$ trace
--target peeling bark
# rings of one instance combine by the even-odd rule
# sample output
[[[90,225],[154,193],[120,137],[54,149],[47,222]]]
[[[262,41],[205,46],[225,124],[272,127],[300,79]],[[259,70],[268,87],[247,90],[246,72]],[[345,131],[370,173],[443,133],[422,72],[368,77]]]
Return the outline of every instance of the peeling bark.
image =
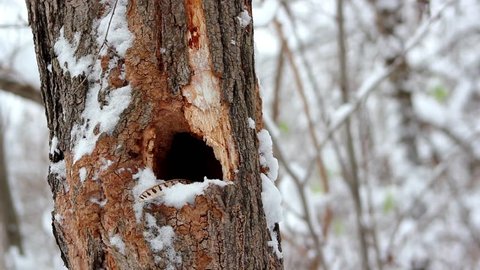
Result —
[[[184,0],[184,2],[143,0],[129,1],[126,13],[129,31],[136,37],[122,59],[113,49],[103,56],[99,56],[92,28],[98,18],[104,16],[106,7],[96,1],[49,1],[27,1],[42,83],[41,87],[51,138],[58,139],[57,151],[52,151],[50,157],[52,164],[65,163],[67,176],[63,177],[51,169],[48,178],[55,201],[53,228],[65,264],[72,269],[282,269],[282,263],[267,244],[270,239],[261,199],[261,183],[256,132],[261,129],[261,102],[254,69],[252,24],[242,28],[236,16],[245,9],[251,14],[251,1]],[[100,134],[92,153],[74,162],[72,128],[76,125],[85,124],[82,115],[90,85],[84,75],[73,77],[62,69],[53,48],[62,27],[67,40],[73,40],[75,33],[82,33],[75,57],[90,55],[101,57],[103,76],[107,76],[108,91],[101,91],[98,100],[107,102],[110,94],[127,85],[132,87],[132,97],[128,108],[123,111],[113,132]],[[157,178],[169,178],[179,174],[191,181],[202,181],[201,176],[220,178],[231,183],[224,188],[210,186],[204,194],[196,197],[195,202],[179,209],[156,203],[145,204],[140,222],[136,222],[134,204],[138,199],[133,196],[132,189],[136,183],[134,175],[144,168],[151,168]],[[159,235],[159,229],[171,226],[175,234],[173,248],[181,258],[181,262],[166,249],[158,250],[149,245],[145,235]],[[195,159],[185,147],[172,147],[177,140],[191,144],[198,155]],[[125,246],[123,250],[111,240],[113,235],[119,235]],[[256,120],[257,130],[248,128],[248,116]],[[196,166],[193,162],[205,162],[206,166]],[[148,217],[154,218],[156,225],[149,224]],[[95,134],[99,133],[100,128],[95,127]]]

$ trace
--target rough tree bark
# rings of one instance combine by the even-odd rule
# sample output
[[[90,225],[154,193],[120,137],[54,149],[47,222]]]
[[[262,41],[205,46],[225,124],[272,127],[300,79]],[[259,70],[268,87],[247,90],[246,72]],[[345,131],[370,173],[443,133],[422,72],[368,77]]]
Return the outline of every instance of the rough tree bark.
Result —
[[[186,0],[182,1],[156,0],[78,1],[47,0],[27,2],[42,84],[42,92],[51,140],[49,183],[54,196],[53,230],[66,266],[72,269],[279,269],[283,264],[269,245],[271,238],[262,204],[262,181],[260,175],[269,169],[260,165],[256,131],[262,129],[261,104],[254,68],[253,45],[253,30],[244,11],[251,15],[251,1]],[[200,182],[205,177],[223,179],[231,184],[224,187],[210,186],[203,195],[195,196],[195,202],[179,209],[156,203],[143,204],[138,219],[138,199],[132,191],[137,184],[137,175],[149,167],[158,179],[180,178]],[[124,101],[129,105],[120,111],[113,127],[108,129],[102,115],[111,115]],[[169,225],[174,230],[173,249],[169,249],[161,231]],[[132,38],[130,43],[117,41],[126,35],[121,20],[124,15]],[[91,102],[100,104],[95,115],[87,114],[92,109]],[[256,128],[249,128],[249,117],[256,120]],[[162,242],[154,247],[148,238]],[[91,150],[79,154],[83,146]],[[93,137],[94,144],[86,147]]]

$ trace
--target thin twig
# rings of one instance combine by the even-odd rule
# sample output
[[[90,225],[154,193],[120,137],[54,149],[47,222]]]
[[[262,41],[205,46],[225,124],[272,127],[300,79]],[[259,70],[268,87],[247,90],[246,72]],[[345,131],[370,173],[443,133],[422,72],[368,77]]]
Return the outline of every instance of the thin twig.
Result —
[[[463,139],[447,127],[422,119],[416,119],[419,125],[422,126],[426,126],[434,129],[442,133],[460,147],[462,148],[462,150],[475,160],[478,160],[471,146]]]
[[[360,192],[360,179],[358,170],[356,153],[351,128],[351,124],[350,119],[346,119],[345,124],[345,137],[349,167],[349,172],[348,176],[345,180],[350,189],[355,207],[357,233],[360,249],[359,251],[363,270],[369,269],[369,248],[366,240],[367,232],[362,221],[363,210]],[[343,102],[348,103],[350,97],[349,80],[347,65],[347,43],[345,34],[344,17],[344,0],[337,0],[337,9],[338,49],[338,58],[340,78],[339,83]]]
[[[321,151],[318,137],[316,133],[316,129],[314,123],[311,113],[310,106],[308,102],[300,74],[291,50],[290,49],[286,38],[279,22],[276,18],[274,21],[274,25],[285,47],[284,47],[286,55],[292,69],[297,90],[300,96],[302,101],[305,114],[307,119],[309,134],[314,146],[317,153]],[[316,155],[317,165],[319,169],[323,187],[325,193],[328,193],[329,190],[328,177],[321,154]]]
[[[361,161],[363,170],[363,174],[365,179],[366,201],[367,206],[366,207],[369,218],[368,226],[370,235],[371,235],[373,247],[375,251],[375,259],[377,266],[378,270],[383,270],[382,255],[380,249],[380,247],[377,230],[378,229],[377,222],[375,215],[375,210],[373,200],[373,193],[372,178],[374,178],[370,176],[371,171],[370,166],[370,155],[373,148],[372,141],[371,121],[368,115],[368,111],[363,111],[360,117],[361,125],[359,126],[360,145],[362,153],[362,157]]]
[[[0,24],[0,29],[20,29],[25,28],[23,29],[29,28],[29,25],[25,23],[26,24]]]
[[[301,98],[303,104],[303,108],[307,119],[309,134],[314,146],[317,153],[320,151],[319,142],[310,108],[306,95],[301,76],[299,70],[289,46],[286,38],[279,21],[276,18],[273,22],[281,41],[283,45],[282,46],[293,72],[296,88]],[[329,191],[329,184],[328,175],[326,171],[325,165],[321,154],[315,156],[316,163],[319,170],[323,191],[327,194]],[[330,206],[327,204],[324,218],[323,227],[328,227],[332,216],[332,212]],[[322,265],[325,269],[325,266],[322,257]],[[327,231],[327,228],[322,228],[322,231]],[[302,191],[304,186],[301,186]],[[305,198],[301,198],[302,200]]]
[[[284,57],[284,47],[285,45],[283,41],[281,47],[278,57],[276,71],[274,89],[274,98],[272,104],[272,118],[275,123],[278,123],[279,114],[280,110],[280,102],[282,86],[282,81],[284,70],[284,62],[285,64]]]

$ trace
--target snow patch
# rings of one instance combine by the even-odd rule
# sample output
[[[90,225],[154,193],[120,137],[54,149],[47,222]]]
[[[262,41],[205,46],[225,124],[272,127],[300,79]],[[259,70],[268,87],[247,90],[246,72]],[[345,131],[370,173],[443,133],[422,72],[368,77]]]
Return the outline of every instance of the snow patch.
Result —
[[[88,72],[89,67],[93,64],[93,57],[89,55],[81,57],[78,59],[76,58],[75,53],[78,47],[80,40],[80,33],[74,33],[73,44],[72,44],[65,38],[64,33],[64,26],[60,30],[60,36],[54,45],[54,50],[58,61],[64,73],[69,72],[72,77],[74,77]]]
[[[179,209],[188,204],[194,204],[196,196],[203,195],[206,189],[211,185],[215,185],[223,187],[229,184],[228,182],[216,179],[208,179],[205,177],[203,182],[195,182],[188,184],[178,183],[170,187],[167,187],[163,189],[164,194],[161,196],[153,200],[165,205]],[[156,178],[151,168],[146,168],[133,175],[137,182],[132,191],[135,200],[134,205],[134,209],[137,222],[140,222],[143,212],[143,207],[145,202],[140,200],[139,196],[146,190],[165,181]]]
[[[54,217],[53,215],[55,221],[60,224],[62,223],[64,218],[63,217],[61,214],[56,213],[55,215],[54,213]]]
[[[112,7],[104,17],[97,22],[97,43],[100,47],[105,42],[109,45],[103,47],[99,55],[105,55],[108,51],[109,48],[115,48],[120,57],[124,57],[127,51],[131,46],[134,38],[133,34],[129,30],[126,15],[128,0],[118,0],[115,10],[113,7],[114,1],[108,1]]]
[[[56,153],[60,153],[60,150],[58,148],[58,139],[55,135],[51,140],[50,147],[50,152],[49,150],[50,155],[54,155]]]
[[[72,129],[71,135],[76,141],[75,145],[73,149],[74,155],[74,163],[87,154],[91,154],[95,148],[96,142],[102,133],[106,133],[111,135],[117,123],[120,118],[120,114],[128,107],[131,99],[131,89],[130,85],[115,89],[107,96],[106,101],[107,105],[101,106],[97,98],[100,92],[100,85],[96,85],[90,89],[87,95],[86,105],[81,117],[85,120],[83,125],[75,125]],[[106,81],[104,85],[108,85]],[[98,131],[94,130],[98,127]]]
[[[71,136],[74,143],[73,152],[73,164],[85,155],[92,153],[99,137],[103,132],[111,135],[122,113],[129,105],[131,98],[131,86],[129,85],[115,89],[107,89],[109,85],[108,78],[108,70],[104,72],[98,56],[90,55],[77,59],[74,54],[78,47],[80,40],[80,33],[75,33],[72,45],[64,38],[64,31],[62,27],[59,39],[54,46],[57,57],[64,72],[69,71],[74,77],[83,73],[87,75],[88,82],[90,86],[86,95],[85,108],[82,114],[82,119],[81,123],[74,125],[71,131]],[[104,17],[94,23],[92,32],[96,34],[97,45],[100,50],[99,55],[106,55],[107,51],[115,49],[117,53],[110,61],[108,67],[111,69],[118,66],[118,57],[124,57],[134,38],[133,34],[129,31],[126,16],[127,0],[119,0],[118,2],[112,1],[104,1],[106,12]],[[99,94],[104,94],[109,91],[100,105]],[[121,66],[122,72],[121,77],[125,79],[124,66]]]
[[[118,249],[118,250],[121,254],[125,255],[125,244],[122,238],[119,234],[114,234],[116,235],[111,236],[109,240],[111,245]]]
[[[85,180],[87,175],[87,171],[86,168],[83,167],[79,169],[79,173],[80,181],[83,183]]]
[[[250,23],[251,21],[251,17],[248,12],[247,10],[243,10],[237,17],[238,20],[241,27],[243,28],[247,27]]]
[[[277,159],[273,155],[273,145],[271,137],[268,131],[263,129],[257,133],[257,135],[259,142],[259,157],[260,165],[268,170],[267,176],[271,181],[275,181],[278,176],[278,169],[279,167]]]
[[[102,208],[105,206],[108,200],[107,199],[103,200],[93,197],[92,197],[88,200],[92,203],[97,204]]]
[[[165,226],[159,227],[156,220],[154,216],[148,213],[145,215],[146,219],[146,224],[147,230],[143,232],[144,238],[149,244],[151,249],[154,253],[158,253],[162,251],[166,252],[167,256],[167,269],[175,269],[175,265],[181,264],[182,260],[181,256],[175,251],[173,244],[174,244],[175,234],[173,228],[170,226]],[[162,258],[158,254],[154,254],[156,263],[160,262]]]
[[[133,206],[137,223],[139,223],[143,214],[143,210],[144,202],[139,199],[140,194],[147,189],[162,182],[157,180],[151,168],[146,168],[138,171],[134,176],[133,174],[133,178],[137,180],[136,184],[132,191],[134,198],[134,206]]]
[[[255,121],[251,118],[249,116],[248,119],[247,118],[249,128],[254,129],[255,129],[256,125]]]
[[[261,175],[262,183],[262,194],[261,192],[262,202],[266,218],[268,228],[270,233],[271,239],[267,245],[272,247],[275,253],[278,258],[282,258],[283,255],[279,248],[279,244],[277,238],[277,234],[274,230],[275,224],[281,222],[283,215],[281,205],[282,197],[280,192],[274,184],[266,175],[262,173]]]
[[[229,184],[224,181],[216,179],[211,180],[205,177],[203,182],[195,182],[187,184],[178,183],[168,188],[164,189],[164,195],[160,198],[163,204],[169,206],[179,209],[188,204],[194,204],[196,197],[204,194],[204,191],[208,188],[210,184],[215,185],[223,187]]]
[[[61,160],[61,161],[54,163],[50,163],[50,173],[53,174],[57,174],[57,176],[63,179],[66,179],[66,169],[65,160]]]
[[[113,163],[113,161],[103,158],[102,159],[102,165],[100,167],[100,171],[102,172],[108,169]]]
[[[283,254],[280,250],[276,232],[274,229],[276,224],[282,220],[283,215],[281,206],[282,198],[281,193],[274,184],[274,182],[278,176],[278,161],[273,155],[273,145],[272,140],[268,131],[263,128],[257,135],[259,142],[259,157],[260,165],[268,170],[267,175],[261,172],[262,186],[262,194],[261,192],[262,202],[271,239],[267,245],[272,247],[274,252],[278,258],[282,258]]]
[[[113,163],[113,161],[106,159],[102,157],[101,160],[101,164],[99,168],[95,173],[92,179],[95,181],[97,181],[99,179],[99,175],[110,167]]]

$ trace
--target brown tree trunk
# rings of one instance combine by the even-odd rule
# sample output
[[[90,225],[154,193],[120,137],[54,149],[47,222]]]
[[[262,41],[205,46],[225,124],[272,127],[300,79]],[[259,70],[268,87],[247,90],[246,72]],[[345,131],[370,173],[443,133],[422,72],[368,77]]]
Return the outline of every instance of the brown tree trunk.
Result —
[[[221,1],[209,0],[161,1],[145,0],[77,1],[47,0],[43,1],[27,1],[42,83],[42,89],[51,141],[49,182],[55,201],[53,229],[65,263],[71,269],[281,269],[282,261],[272,249],[271,238],[262,204],[262,181],[260,174],[269,171],[259,163],[257,131],[261,129],[261,104],[254,69],[253,46],[253,29],[246,14],[251,14],[251,1]],[[225,186],[211,185],[187,204],[175,205],[155,201],[141,202],[142,182],[152,171],[156,179],[185,179],[189,182],[205,182],[204,177],[222,179],[229,184]],[[249,117],[256,120],[256,130],[249,128]]]

